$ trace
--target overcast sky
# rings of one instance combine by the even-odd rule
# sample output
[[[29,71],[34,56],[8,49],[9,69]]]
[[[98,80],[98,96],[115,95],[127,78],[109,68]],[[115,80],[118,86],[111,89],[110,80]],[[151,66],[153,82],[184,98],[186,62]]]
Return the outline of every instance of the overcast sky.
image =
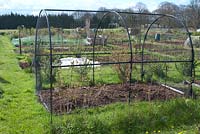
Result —
[[[100,7],[105,7],[109,9],[115,8],[124,9],[131,7],[134,7],[137,2],[141,2],[147,5],[147,8],[151,11],[155,10],[158,7],[159,3],[166,1],[176,3],[174,4],[180,5],[184,5],[189,4],[190,0],[0,0],[0,12],[1,14],[5,13],[16,12],[20,13],[27,14],[27,13],[37,15],[40,9],[50,8],[59,9],[81,9],[96,10]]]

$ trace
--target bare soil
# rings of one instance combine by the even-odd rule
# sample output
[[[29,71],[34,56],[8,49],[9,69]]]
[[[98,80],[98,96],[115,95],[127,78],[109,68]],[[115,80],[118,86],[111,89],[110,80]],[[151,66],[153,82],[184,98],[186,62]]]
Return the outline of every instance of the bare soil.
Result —
[[[165,87],[155,84],[148,84],[138,83],[130,86],[131,85],[125,84],[120,84],[106,85],[97,87],[90,87],[68,88],[57,88],[53,90],[53,97],[52,104],[53,112],[58,114],[61,113],[68,113],[75,109],[75,108],[88,107],[102,106],[108,104],[118,102],[128,102],[130,96],[130,100],[133,101],[137,100],[138,101],[142,101],[163,100],[168,100],[177,97],[181,97],[181,95]],[[39,92],[40,100],[42,103],[46,104],[49,109],[50,109],[50,90],[43,90]]]

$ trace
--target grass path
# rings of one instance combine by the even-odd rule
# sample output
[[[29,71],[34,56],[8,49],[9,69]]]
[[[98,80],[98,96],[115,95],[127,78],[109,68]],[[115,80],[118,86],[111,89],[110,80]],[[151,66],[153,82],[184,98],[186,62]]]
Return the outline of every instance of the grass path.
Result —
[[[49,130],[48,128],[44,129],[49,122],[49,117],[43,106],[38,103],[35,95],[34,94],[34,76],[24,72],[18,65],[16,57],[17,56],[13,51],[13,47],[10,42],[9,38],[7,37],[0,36],[0,92],[4,92],[2,97],[0,99],[0,134],[42,134]]]

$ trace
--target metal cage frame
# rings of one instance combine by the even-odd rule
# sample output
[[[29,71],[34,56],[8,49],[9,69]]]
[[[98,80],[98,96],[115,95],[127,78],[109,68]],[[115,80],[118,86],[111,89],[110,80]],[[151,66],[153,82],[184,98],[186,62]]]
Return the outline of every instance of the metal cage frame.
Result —
[[[36,26],[35,43],[35,64],[36,86],[37,84],[36,89],[37,91],[40,87],[37,79],[40,77],[38,73],[39,69],[39,64],[38,60],[37,60],[40,55],[37,53],[38,45],[38,29],[40,21],[41,14],[44,13],[48,30],[48,35],[49,41],[48,39],[49,45],[49,61],[50,65],[49,66],[50,70],[49,72],[50,80],[49,78],[50,84],[50,99],[51,105],[50,103],[51,122],[52,124],[52,113],[53,115],[52,106],[52,101],[53,81],[52,77],[53,69],[56,68],[65,67],[69,67],[67,66],[59,66],[61,65],[56,66],[52,64],[53,62],[53,57],[52,59],[53,54],[52,50],[53,50],[52,44],[51,25],[49,21],[48,15],[47,12],[52,11],[58,11],[83,12],[92,12],[96,13],[99,12],[104,13],[104,14],[99,23],[96,30],[94,38],[93,51],[92,53],[93,57],[93,64],[91,64],[93,69],[92,70],[93,76],[92,80],[94,85],[95,79],[94,71],[95,73],[94,67],[95,65],[116,64],[130,64],[130,70],[132,70],[132,65],[135,63],[141,64],[141,79],[143,79],[144,75],[144,64],[149,63],[164,63],[183,62],[187,62],[191,63],[190,72],[191,81],[190,86],[191,86],[190,91],[190,96],[194,95],[193,94],[192,88],[192,84],[194,81],[194,50],[192,42],[191,35],[186,25],[180,20],[176,17],[172,15],[165,14],[161,14],[141,13],[126,12],[112,11],[104,11],[84,10],[72,10],[52,9],[44,9],[40,11]],[[147,39],[148,33],[152,26],[154,24],[158,21],[164,17],[168,17],[174,19],[182,24],[184,28],[186,31],[187,36],[188,36],[191,49],[191,60],[171,60],[165,61],[167,60],[158,61],[154,60],[150,61],[145,61],[144,58],[144,46],[145,42]],[[104,18],[110,14],[114,14],[119,17],[122,21],[127,33],[128,39],[128,43],[130,47],[130,61],[124,62],[115,62],[103,63],[95,64],[94,61],[95,49],[94,47],[96,42],[97,34],[98,31]],[[145,33],[144,39],[142,43],[142,54],[141,61],[134,61],[133,58],[133,54],[132,45],[129,32],[128,33],[128,28],[124,19],[120,14],[130,14],[141,15],[145,15],[160,16],[154,20],[147,29]],[[132,75],[132,71],[130,71],[129,78],[129,83],[131,84]],[[72,65],[75,66],[84,66],[82,65]]]

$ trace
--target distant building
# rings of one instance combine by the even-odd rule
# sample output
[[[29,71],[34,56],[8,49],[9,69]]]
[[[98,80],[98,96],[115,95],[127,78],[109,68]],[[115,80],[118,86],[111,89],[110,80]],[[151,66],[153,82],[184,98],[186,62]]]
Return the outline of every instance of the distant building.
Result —
[[[107,36],[102,35],[98,35],[96,38],[95,43],[95,45],[103,45],[103,46],[107,44]],[[94,43],[94,36],[92,37],[87,37],[86,44],[89,45],[93,45]]]

